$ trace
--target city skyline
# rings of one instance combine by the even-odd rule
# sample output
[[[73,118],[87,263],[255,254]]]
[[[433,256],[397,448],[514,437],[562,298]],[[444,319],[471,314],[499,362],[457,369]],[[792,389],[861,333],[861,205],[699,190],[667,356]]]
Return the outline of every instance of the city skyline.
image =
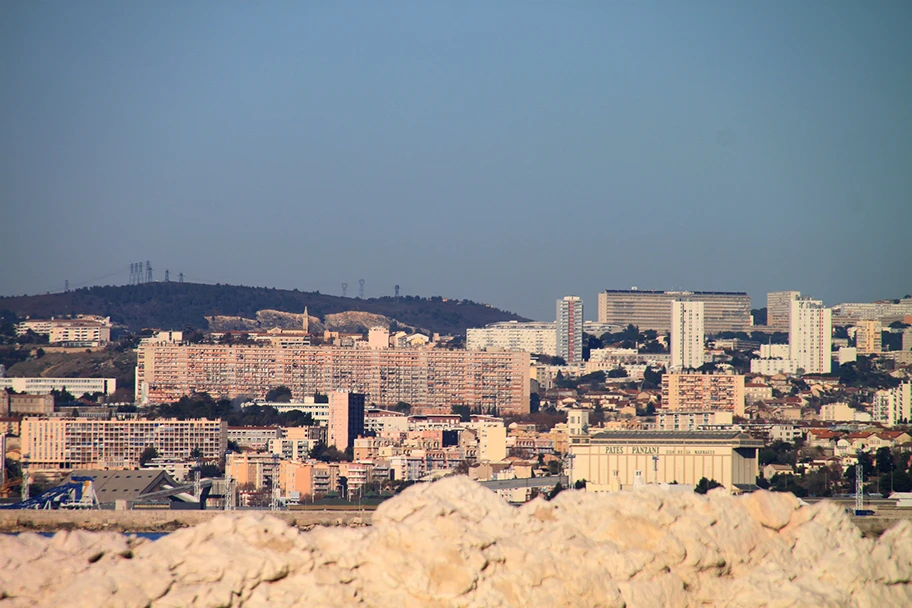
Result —
[[[794,288],[832,305],[900,297],[912,291],[903,260],[912,259],[912,175],[907,169],[912,152],[911,4],[883,2],[876,11],[850,2],[711,6],[590,4],[373,6],[284,5],[265,10],[241,4],[135,5],[100,2],[60,6],[14,3],[0,7],[0,201],[8,232],[0,295],[62,291],[65,285],[126,282],[130,260],[151,260],[160,281],[166,268],[190,281],[292,288],[339,295],[344,281],[353,296],[364,278],[366,297],[403,293],[479,300],[533,319],[550,320],[554,299],[573,292],[592,304],[602,289],[712,290],[747,291],[760,309],[767,293]]]

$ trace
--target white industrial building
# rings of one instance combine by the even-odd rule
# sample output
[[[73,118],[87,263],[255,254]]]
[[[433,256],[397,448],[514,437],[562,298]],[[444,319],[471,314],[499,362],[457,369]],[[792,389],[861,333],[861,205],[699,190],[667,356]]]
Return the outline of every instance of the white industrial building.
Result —
[[[15,378],[0,378],[0,390],[10,388],[20,393],[45,394],[54,391],[66,391],[78,398],[85,394],[101,393],[108,395],[116,391],[116,379],[112,378],[56,378],[34,377],[17,377]]]
[[[691,432],[628,431],[624,432],[607,432],[586,436],[574,436],[570,438],[570,483],[585,480],[594,490],[603,489],[619,490],[632,488],[636,480],[646,483],[671,483],[695,485],[703,478],[717,481],[730,491],[748,490],[753,487],[759,474],[758,451],[765,443],[736,431]]]

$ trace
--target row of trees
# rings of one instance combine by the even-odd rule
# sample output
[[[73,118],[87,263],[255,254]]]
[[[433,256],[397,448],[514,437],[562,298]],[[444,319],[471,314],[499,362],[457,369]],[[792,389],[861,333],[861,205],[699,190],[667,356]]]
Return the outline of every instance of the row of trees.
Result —
[[[316,424],[311,414],[296,410],[280,413],[274,407],[257,405],[241,408],[229,400],[215,400],[207,393],[199,393],[183,397],[179,401],[155,407],[150,413],[151,418],[176,418],[182,420],[198,418],[225,420],[230,426],[285,426],[289,427],[312,426]]]
[[[864,451],[859,456],[859,464],[844,467],[834,464],[805,473],[801,473],[801,464],[814,458],[822,458],[826,452],[821,448],[807,449],[800,440],[792,444],[780,441],[775,442],[760,451],[759,456],[760,465],[777,464],[795,467],[796,474],[776,474],[770,480],[762,477],[757,481],[760,487],[776,491],[791,492],[798,496],[829,496],[842,493],[855,493],[856,467],[860,467],[864,475],[866,493],[883,494],[912,491],[912,452],[882,446],[873,455]]]

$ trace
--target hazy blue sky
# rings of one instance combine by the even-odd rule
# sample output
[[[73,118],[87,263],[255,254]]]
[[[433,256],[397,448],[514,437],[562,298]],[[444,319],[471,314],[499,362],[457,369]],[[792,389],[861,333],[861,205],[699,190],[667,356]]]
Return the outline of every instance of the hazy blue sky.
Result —
[[[150,260],[160,280],[166,268],[195,280],[340,292],[344,280],[352,296],[364,277],[368,296],[390,295],[398,282],[404,293],[472,298],[536,318],[553,319],[555,298],[578,293],[594,318],[597,292],[606,288],[744,290],[762,307],[768,290],[797,289],[831,303],[901,296],[912,291],[912,2],[845,2],[476,2],[428,3],[3,2],[0,6],[0,220],[3,235],[0,295],[60,291],[65,283],[126,283],[130,261]]]

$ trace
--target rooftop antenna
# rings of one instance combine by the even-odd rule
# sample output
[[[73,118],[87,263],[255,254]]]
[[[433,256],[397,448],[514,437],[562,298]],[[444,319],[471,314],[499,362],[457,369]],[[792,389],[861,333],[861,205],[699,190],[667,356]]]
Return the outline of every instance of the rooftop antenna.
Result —
[[[360,299],[364,299],[365,292],[364,289],[365,281],[362,277],[362,279],[359,279],[359,297]]]
[[[344,282],[341,284],[342,290],[342,297],[346,297],[347,293],[348,284]]]

